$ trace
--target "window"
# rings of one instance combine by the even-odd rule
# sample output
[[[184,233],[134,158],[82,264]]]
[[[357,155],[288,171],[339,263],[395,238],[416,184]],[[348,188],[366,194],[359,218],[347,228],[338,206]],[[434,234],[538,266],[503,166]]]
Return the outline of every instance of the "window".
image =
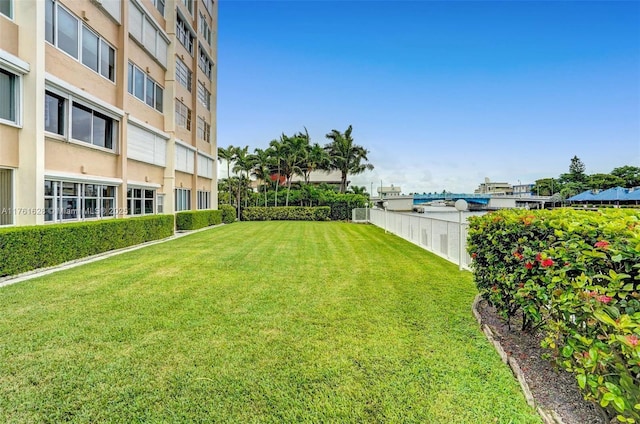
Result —
[[[204,50],[200,45],[199,48],[199,58],[198,62],[200,68],[209,79],[211,79],[212,75],[212,62],[209,58]]]
[[[0,14],[2,14],[8,17],[9,18],[13,18],[12,1],[14,0],[0,0]]]
[[[195,169],[194,155],[195,151],[193,149],[181,144],[176,143],[175,150],[175,170],[183,172],[193,174]]]
[[[82,141],[96,146],[109,149],[113,149],[117,131],[117,123],[115,120],[76,102],[73,102],[72,109],[72,116],[71,137],[76,140]]]
[[[154,214],[155,190],[139,188],[127,188],[127,202],[128,206],[127,211],[127,215],[143,215]]]
[[[191,210],[191,205],[190,201],[191,197],[191,190],[189,189],[175,188],[175,211],[177,212],[185,210]]]
[[[209,157],[199,153],[198,156],[198,170],[197,174],[199,176],[211,179],[213,178],[214,168],[214,160]]]
[[[207,142],[210,142],[210,126],[205,120],[203,117],[198,116],[197,121],[197,137]]]
[[[14,221],[13,194],[13,170],[0,168],[0,226],[7,225],[12,225]]]
[[[207,18],[201,13],[199,13],[199,30],[203,37],[207,42],[210,45],[212,45],[212,31],[210,26],[207,21]]]
[[[210,204],[211,192],[209,191],[199,191],[201,190],[197,191],[197,209],[210,209]]]
[[[176,36],[179,41],[192,56],[193,54],[193,48],[194,36],[188,26],[179,14],[176,22]]]
[[[109,185],[65,181],[45,180],[45,221],[50,222],[55,222],[71,220],[77,220],[89,218],[98,218],[111,217],[115,216],[115,209],[116,187]]]
[[[18,112],[19,90],[19,82],[20,78],[19,76],[1,68],[0,69],[0,99],[4,99],[0,103],[0,121],[9,121],[7,122],[18,124]]]
[[[45,131],[61,135],[65,135],[65,120],[66,100],[62,97],[55,94],[49,91],[45,91]]]
[[[164,16],[165,4],[165,0],[152,0],[153,3],[156,8],[160,13],[163,17]]]
[[[143,10],[138,7],[134,1],[129,1],[129,32],[134,40],[148,52],[156,60],[166,69],[167,63],[167,52],[169,40],[152,17],[146,14]]]
[[[160,214],[164,213],[164,199],[165,195],[163,194],[158,194],[156,199],[157,203],[157,213]]]
[[[45,7],[45,39],[83,64],[111,81],[115,81],[115,49],[72,14],[54,0],[46,0]]]
[[[176,125],[186,128],[187,130],[191,130],[191,110],[184,104],[178,100],[176,100],[176,114],[175,118],[176,122]]]
[[[185,6],[191,15],[192,13],[193,15],[193,0],[182,0],[182,2]]]
[[[135,160],[160,166],[166,166],[166,149],[167,139],[149,130],[134,124],[129,120],[127,126],[127,157]]]
[[[163,111],[163,88],[159,85],[144,72],[139,68],[130,62],[128,63],[128,92],[151,107],[161,112]]]
[[[176,80],[190,92],[191,92],[192,76],[192,72],[182,60],[176,57]]]
[[[213,17],[213,10],[214,0],[203,0],[203,1],[205,8],[209,14],[209,15]]]
[[[210,110],[211,97],[211,93],[207,90],[204,84],[200,81],[198,81],[198,92],[197,90],[198,101],[208,109],[206,110]]]

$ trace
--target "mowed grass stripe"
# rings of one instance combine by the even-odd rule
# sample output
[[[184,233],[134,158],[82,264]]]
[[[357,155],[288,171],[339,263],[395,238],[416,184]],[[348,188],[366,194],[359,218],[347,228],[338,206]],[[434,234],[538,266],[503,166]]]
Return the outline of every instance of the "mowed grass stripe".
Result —
[[[247,222],[225,226],[0,289],[0,422],[208,422],[241,423],[321,422],[534,423],[541,422],[525,402],[513,377],[481,334],[469,308],[475,293],[471,277],[447,262],[373,226],[328,222]]]

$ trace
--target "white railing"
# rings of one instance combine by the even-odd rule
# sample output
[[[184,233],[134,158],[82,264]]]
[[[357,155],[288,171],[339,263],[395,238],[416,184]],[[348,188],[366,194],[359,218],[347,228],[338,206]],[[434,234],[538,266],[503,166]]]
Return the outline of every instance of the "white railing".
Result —
[[[415,244],[468,270],[471,259],[466,250],[466,242],[468,230],[467,217],[473,213],[463,212],[462,223],[459,223],[460,215],[454,212],[439,214],[431,216],[413,213],[406,213],[386,211],[382,209],[373,208],[369,211],[370,223]]]

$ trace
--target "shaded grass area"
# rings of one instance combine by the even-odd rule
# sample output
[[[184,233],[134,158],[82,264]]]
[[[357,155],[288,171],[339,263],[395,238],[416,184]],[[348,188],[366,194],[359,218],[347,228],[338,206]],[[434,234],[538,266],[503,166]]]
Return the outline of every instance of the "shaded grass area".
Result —
[[[514,379],[482,334],[469,309],[476,292],[470,275],[451,264],[373,226],[331,222],[247,222],[225,226],[0,289],[0,422],[200,422],[243,423],[319,422],[526,423],[541,422],[527,405]]]

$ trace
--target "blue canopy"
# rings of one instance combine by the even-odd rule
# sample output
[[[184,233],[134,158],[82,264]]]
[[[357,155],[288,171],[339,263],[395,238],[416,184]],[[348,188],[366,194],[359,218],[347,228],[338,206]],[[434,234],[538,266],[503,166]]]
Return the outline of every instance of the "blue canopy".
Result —
[[[640,188],[630,188],[630,189],[619,187],[611,188],[598,193],[588,190],[567,199],[569,202],[584,202],[593,201],[602,202],[625,201],[635,201],[640,200]]]

